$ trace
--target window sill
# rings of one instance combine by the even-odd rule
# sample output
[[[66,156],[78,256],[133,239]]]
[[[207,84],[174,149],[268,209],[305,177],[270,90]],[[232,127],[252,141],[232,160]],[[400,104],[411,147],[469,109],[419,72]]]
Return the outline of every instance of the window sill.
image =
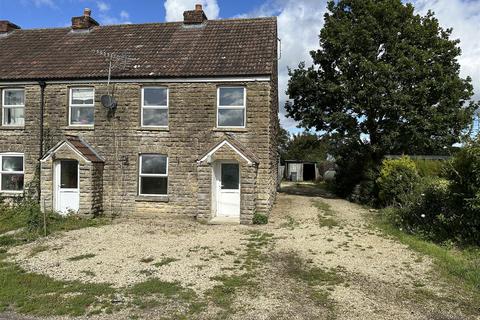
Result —
[[[24,195],[24,191],[0,191],[0,195],[6,197],[23,197]]]
[[[93,131],[95,129],[94,126],[68,126],[66,127],[62,127],[63,130],[80,130],[85,131],[83,130],[89,131]]]
[[[246,128],[233,128],[235,127],[227,128],[220,128],[216,127],[212,129],[212,131],[225,132],[248,132],[248,129]]]
[[[136,203],[137,202],[169,202],[169,196],[167,195],[148,196],[146,196],[140,195],[135,198]]]
[[[139,131],[156,131],[165,132],[169,132],[169,127],[137,127],[136,130]]]
[[[0,126],[0,130],[23,130],[26,128],[23,126]]]

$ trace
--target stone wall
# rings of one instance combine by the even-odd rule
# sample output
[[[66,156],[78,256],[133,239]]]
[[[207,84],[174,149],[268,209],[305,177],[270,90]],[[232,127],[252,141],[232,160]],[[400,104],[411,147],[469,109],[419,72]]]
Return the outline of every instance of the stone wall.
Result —
[[[92,168],[92,174],[98,176],[103,170],[103,189],[99,183],[92,185],[92,199],[103,204],[93,208],[94,212],[102,211],[110,215],[170,213],[196,216],[200,207],[198,179],[206,173],[196,167],[198,158],[227,133],[231,134],[260,159],[256,173],[255,206],[257,211],[269,212],[274,199],[277,161],[274,133],[277,125],[276,79],[271,81],[228,83],[117,83],[110,86],[118,103],[118,109],[113,113],[101,106],[100,97],[108,92],[106,84],[81,84],[95,88],[95,126],[91,128],[68,127],[68,90],[74,85],[60,84],[48,84],[45,91],[45,117],[44,150],[46,151],[64,138],[65,134],[79,135],[105,159],[103,169]],[[25,181],[33,181],[38,158],[40,91],[39,85],[26,85],[26,128],[8,130],[0,127],[0,152],[15,151],[25,153]],[[159,153],[169,155],[168,197],[155,201],[138,196],[138,161],[140,153]],[[237,85],[247,87],[247,123],[245,129],[224,130],[215,128],[216,120],[217,87]],[[169,129],[140,128],[141,86],[161,86],[169,88]]]

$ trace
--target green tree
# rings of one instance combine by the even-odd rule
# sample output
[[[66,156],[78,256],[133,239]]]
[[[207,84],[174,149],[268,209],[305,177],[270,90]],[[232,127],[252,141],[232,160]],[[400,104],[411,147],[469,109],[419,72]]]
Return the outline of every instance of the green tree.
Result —
[[[378,165],[385,154],[401,154],[440,153],[457,142],[472,122],[472,115],[477,103],[470,101],[473,91],[470,77],[463,79],[459,76],[460,67],[457,59],[460,54],[459,40],[450,40],[452,29],[442,29],[431,11],[423,16],[414,13],[414,7],[410,4],[403,4],[401,0],[339,0],[327,2],[329,12],[325,14],[325,24],[320,33],[320,49],[310,52],[315,65],[307,68],[302,62],[297,70],[290,70],[290,78],[287,92],[293,101],[286,103],[287,115],[300,122],[302,127],[324,132],[335,143],[342,146],[336,150],[347,150],[347,154],[334,156],[348,156],[348,145],[354,145],[357,152],[359,146],[369,160]]]
[[[283,160],[285,159],[285,155],[287,151],[288,145],[288,143],[290,139],[290,135],[288,131],[279,125],[277,128],[278,128],[277,137],[277,142],[278,152],[280,156],[280,159]]]
[[[321,138],[314,133],[304,132],[296,135],[295,134],[287,141],[285,152],[282,156],[282,160],[295,160],[312,161],[317,162],[322,161],[326,159],[328,145],[325,139]]]

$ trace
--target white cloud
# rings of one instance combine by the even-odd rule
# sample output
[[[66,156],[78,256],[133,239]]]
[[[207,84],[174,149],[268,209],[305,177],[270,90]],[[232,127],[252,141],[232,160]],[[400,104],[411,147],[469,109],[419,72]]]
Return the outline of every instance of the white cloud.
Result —
[[[279,77],[280,119],[282,126],[291,131],[295,131],[296,122],[291,119],[285,117],[284,105],[287,98],[285,93],[288,83],[288,76],[287,67],[295,68],[300,61],[305,61],[307,66],[313,64],[309,52],[320,47],[318,36],[324,22],[323,16],[326,11],[326,0],[267,0],[264,4],[250,13],[238,15],[237,17],[278,16],[278,33],[282,41],[282,58],[279,62]],[[457,38],[461,40],[460,46],[462,50],[462,56],[458,59],[461,66],[461,76],[466,78],[467,74],[472,77],[475,90],[474,100],[480,100],[480,51],[480,37],[478,37],[478,29],[480,25],[480,1],[456,0],[415,0],[414,4],[417,12],[423,15],[431,8],[444,28],[453,27],[453,33],[452,38]]]
[[[110,10],[110,5],[107,3],[103,1],[97,1],[97,6],[100,12],[105,12]]]
[[[453,28],[452,38],[456,39],[460,39],[460,46],[462,50],[462,54],[459,60],[461,67],[461,73],[462,77],[471,76],[472,78],[475,91],[474,100],[480,100],[480,38],[478,34],[480,25],[480,1],[456,0],[443,1],[433,0],[416,0],[415,4],[417,12],[424,14],[430,9],[434,12],[440,23],[445,28]]]
[[[32,4],[37,7],[48,6],[46,7],[54,8],[58,8],[56,5],[54,0],[21,0],[21,4],[25,6],[28,5]]]
[[[279,61],[279,88],[280,112],[279,116],[282,126],[291,131],[296,131],[296,122],[289,118],[285,118],[285,113],[284,106],[287,99],[286,91],[289,77],[288,74],[288,67],[295,69],[302,60],[309,66],[313,63],[309,52],[319,48],[319,40],[318,36],[323,25],[323,15],[326,10],[326,0],[272,0],[266,2],[256,10],[239,17],[268,16],[277,15],[278,29],[278,35],[281,40],[281,58]]]
[[[127,11],[123,10],[120,13],[120,17],[125,20],[126,20],[130,19],[130,15]]]
[[[164,4],[165,9],[166,13],[165,20],[168,21],[183,21],[183,12],[188,10],[192,10],[195,8],[195,4],[203,4],[203,9],[208,19],[217,19],[219,16],[219,8],[217,0],[166,0]]]

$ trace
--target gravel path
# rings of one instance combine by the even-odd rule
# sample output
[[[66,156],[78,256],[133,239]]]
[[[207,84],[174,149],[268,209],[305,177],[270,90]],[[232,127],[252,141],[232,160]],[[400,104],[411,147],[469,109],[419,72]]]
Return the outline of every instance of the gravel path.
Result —
[[[254,296],[240,292],[235,302],[238,312],[229,316],[233,319],[309,319],[324,318],[327,306],[311,304],[311,293],[306,286],[284,275],[286,257],[297,256],[308,265],[336,272],[343,281],[326,287],[335,319],[480,319],[463,315],[456,305],[458,301],[439,299],[449,294],[447,285],[439,281],[432,269],[432,262],[370,227],[364,218],[369,212],[361,207],[351,203],[287,185],[284,193],[280,193],[269,224],[265,226],[217,226],[200,224],[186,219],[154,220],[123,220],[107,226],[78,230],[12,249],[13,259],[28,271],[45,274],[57,279],[109,283],[118,288],[125,287],[152,277],[167,281],[176,281],[195,290],[200,296],[219,283],[211,277],[239,274],[238,260],[248,249],[248,233],[254,231],[271,234],[272,242],[262,250],[268,258],[257,270],[258,280],[262,282]],[[330,226],[321,226],[323,218],[336,222]],[[318,208],[319,203],[327,204],[332,209],[325,211]],[[433,295],[434,299],[427,299],[421,292]],[[111,318],[124,318],[120,313]]]

